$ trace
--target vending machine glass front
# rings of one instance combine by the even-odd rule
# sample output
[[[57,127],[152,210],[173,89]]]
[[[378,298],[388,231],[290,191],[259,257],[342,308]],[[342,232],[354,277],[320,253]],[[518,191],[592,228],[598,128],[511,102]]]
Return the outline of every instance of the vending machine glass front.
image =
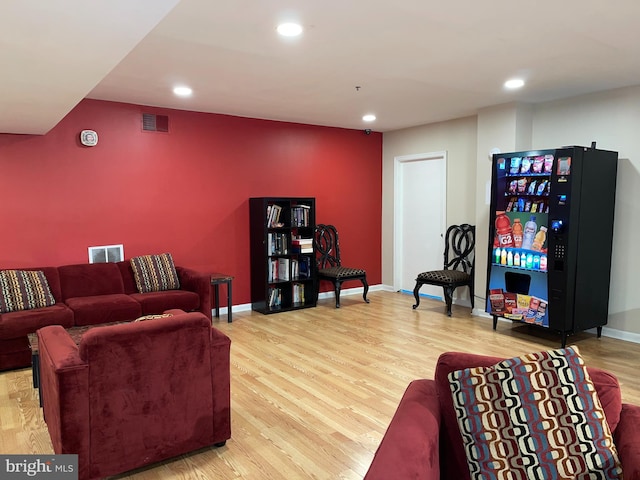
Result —
[[[547,307],[548,303],[547,268],[548,261],[547,242],[549,202],[554,158],[553,152],[527,152],[518,154],[494,155],[493,164],[494,170],[491,201],[490,252],[488,272],[487,312],[493,315],[548,327]]]

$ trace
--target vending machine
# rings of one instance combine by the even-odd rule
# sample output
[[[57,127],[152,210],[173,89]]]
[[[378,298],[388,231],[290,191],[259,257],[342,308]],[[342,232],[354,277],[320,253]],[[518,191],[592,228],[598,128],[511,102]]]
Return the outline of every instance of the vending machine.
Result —
[[[591,147],[567,147],[493,155],[490,216],[486,311],[492,315],[494,330],[499,318],[535,325],[559,333],[564,348],[568,335],[593,328],[601,335],[602,326],[607,324],[617,164],[618,152],[598,150],[593,143]]]

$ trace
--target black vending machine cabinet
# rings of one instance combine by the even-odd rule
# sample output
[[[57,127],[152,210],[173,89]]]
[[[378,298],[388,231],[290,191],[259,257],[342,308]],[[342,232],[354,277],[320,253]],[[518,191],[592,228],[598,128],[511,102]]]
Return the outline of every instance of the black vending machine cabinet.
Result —
[[[561,334],[564,348],[567,335],[596,327],[599,337],[603,326],[607,323],[618,152],[574,146],[547,150],[537,150],[493,155],[490,216],[486,311],[493,316],[493,329],[500,317],[549,329]]]

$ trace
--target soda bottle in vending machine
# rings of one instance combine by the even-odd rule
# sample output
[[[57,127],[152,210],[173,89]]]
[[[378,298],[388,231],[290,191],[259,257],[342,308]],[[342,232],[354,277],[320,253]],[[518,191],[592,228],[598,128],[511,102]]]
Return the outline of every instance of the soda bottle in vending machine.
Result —
[[[515,218],[512,227],[512,232],[513,240],[515,248],[521,248],[523,239],[523,226],[519,218]]]
[[[532,245],[532,249],[537,251],[541,251],[545,243],[546,239],[546,237],[547,227],[541,225],[540,229],[535,236]]]
[[[495,223],[498,241],[499,246],[504,249],[506,247],[512,248],[514,245],[511,222],[509,218],[505,213],[502,213],[497,216]]]
[[[525,224],[524,228],[523,241],[521,245],[521,248],[531,250],[533,242],[537,229],[536,217],[532,215],[529,221]]]

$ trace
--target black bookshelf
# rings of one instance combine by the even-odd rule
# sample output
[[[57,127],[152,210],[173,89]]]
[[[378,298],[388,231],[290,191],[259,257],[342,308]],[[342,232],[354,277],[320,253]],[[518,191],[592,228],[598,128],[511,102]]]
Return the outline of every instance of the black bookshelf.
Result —
[[[315,198],[303,197],[261,197],[250,199],[251,300],[253,310],[268,314],[316,306],[316,297],[315,252],[312,241],[315,228]]]

